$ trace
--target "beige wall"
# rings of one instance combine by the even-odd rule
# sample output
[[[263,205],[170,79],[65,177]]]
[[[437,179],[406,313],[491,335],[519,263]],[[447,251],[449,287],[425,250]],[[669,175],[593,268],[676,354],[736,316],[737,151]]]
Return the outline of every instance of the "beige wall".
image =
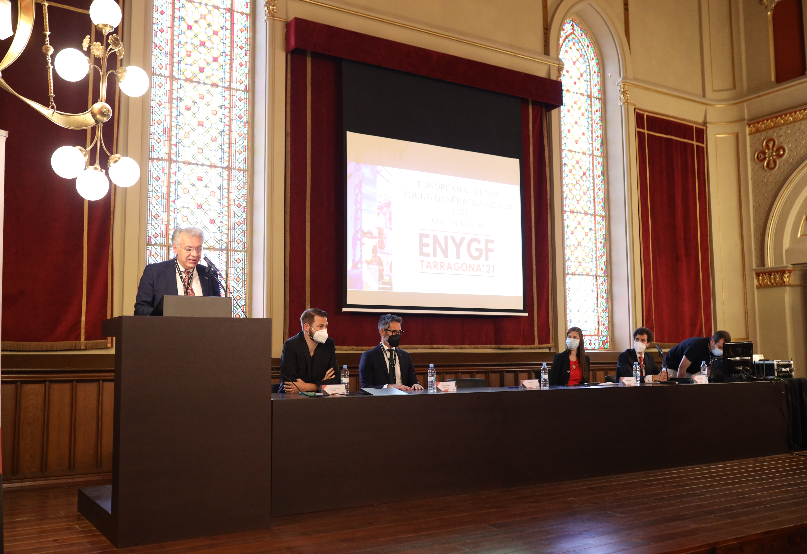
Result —
[[[623,0],[547,0],[545,23],[543,0],[409,0],[329,0],[317,4],[304,0],[277,0],[278,18],[300,17],[538,75],[556,77],[557,35],[564,18],[576,13],[596,35],[603,56],[606,105],[608,185],[613,197],[610,210],[620,221],[611,230],[615,306],[617,346],[622,349],[631,329],[641,323],[638,254],[634,128],[634,112],[637,108],[707,125],[711,200],[715,325],[730,330],[734,336],[757,340],[757,299],[753,271],[760,258],[757,202],[751,157],[759,137],[746,135],[746,122],[801,106],[807,96],[807,84],[801,80],[778,86],[771,83],[766,13],[756,0],[629,0],[630,45],[625,34],[625,16]],[[282,21],[264,21],[261,3],[256,3],[254,23],[254,62],[251,280],[253,287],[251,315],[283,321],[284,255],[285,58]],[[131,312],[138,279],[144,265],[145,187],[144,181],[118,196],[115,232],[115,314]],[[132,64],[149,67],[150,10],[144,3],[127,3],[129,22],[127,57]],[[147,105],[145,99],[123,106],[129,152],[145,169]],[[562,278],[555,291],[559,307],[555,323],[560,335],[564,323]],[[278,354],[284,338],[282,324],[274,325],[273,346]],[[559,167],[555,150],[552,182],[558,207]],[[560,221],[555,217],[556,267],[560,269]],[[772,337],[765,340],[780,357],[791,351]],[[619,104],[617,84],[626,83],[630,96],[628,103]],[[553,149],[558,144],[558,117],[552,119]],[[549,30],[550,56],[544,56],[544,27]]]

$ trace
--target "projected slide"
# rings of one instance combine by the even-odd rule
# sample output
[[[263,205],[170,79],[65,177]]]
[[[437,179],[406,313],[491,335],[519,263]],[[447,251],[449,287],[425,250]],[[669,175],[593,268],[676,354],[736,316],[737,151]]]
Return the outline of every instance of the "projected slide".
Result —
[[[347,308],[373,307],[408,308],[435,311],[443,310],[520,312],[524,309],[520,177],[520,160],[347,132]]]

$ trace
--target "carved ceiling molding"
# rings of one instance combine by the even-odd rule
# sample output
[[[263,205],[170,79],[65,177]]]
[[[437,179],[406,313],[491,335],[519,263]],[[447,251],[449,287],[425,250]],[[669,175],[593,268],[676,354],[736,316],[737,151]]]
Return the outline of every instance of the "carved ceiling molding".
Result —
[[[803,108],[798,110],[749,123],[747,129],[748,134],[751,135],[766,131],[774,128],[790,124],[807,119],[807,108]]]

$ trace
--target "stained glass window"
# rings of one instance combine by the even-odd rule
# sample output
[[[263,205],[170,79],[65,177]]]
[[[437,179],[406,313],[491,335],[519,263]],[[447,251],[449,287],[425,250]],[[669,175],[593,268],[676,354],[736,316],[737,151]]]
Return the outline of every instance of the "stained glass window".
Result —
[[[152,84],[151,88],[147,220],[147,264],[173,258],[170,242],[172,230],[178,226],[197,226],[205,232],[205,253],[224,274],[233,303],[234,317],[247,316],[247,235],[248,189],[247,169],[249,105],[250,0],[153,0]]]
[[[583,329],[585,349],[607,349],[610,345],[608,263],[607,265],[606,198],[603,159],[603,135],[600,67],[594,44],[582,27],[570,18],[563,25],[560,41],[560,57],[565,64],[562,79],[564,98],[561,114],[563,210],[565,254],[566,318],[569,327],[575,326]]]

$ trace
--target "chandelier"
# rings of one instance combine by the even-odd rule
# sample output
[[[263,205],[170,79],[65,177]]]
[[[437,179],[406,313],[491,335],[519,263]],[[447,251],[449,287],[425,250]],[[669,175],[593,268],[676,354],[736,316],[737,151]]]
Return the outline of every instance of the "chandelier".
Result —
[[[9,50],[0,62],[0,87],[23,101],[48,119],[65,128],[78,130],[95,128],[94,139],[87,148],[76,146],[61,146],[51,156],[51,165],[56,174],[67,179],[76,179],[77,192],[88,201],[102,199],[109,190],[109,180],[121,187],[133,186],[140,179],[140,168],[134,160],[109,151],[102,135],[103,125],[113,118],[113,110],[106,101],[108,79],[114,75],[118,89],[129,97],[141,97],[149,88],[149,76],[140,68],[135,66],[121,67],[113,71],[107,68],[110,55],[115,55],[119,62],[123,59],[124,51],[121,39],[117,34],[112,33],[121,22],[122,14],[120,7],[114,0],[93,0],[90,9],[90,19],[103,36],[101,42],[91,42],[89,34],[82,42],[83,52],[75,48],[61,50],[52,62],[53,49],[49,42],[48,0],[42,0],[45,44],[42,50],[45,55],[47,67],[49,105],[45,106],[18,94],[3,80],[1,72],[15,61],[27,46],[33,27],[35,12],[35,0],[18,0],[18,20],[16,32],[11,31],[11,0],[0,0],[0,40],[14,36]],[[97,101],[85,113],[73,114],[56,110],[52,73],[54,68],[59,76],[66,81],[75,82],[83,80],[93,68],[99,72],[100,88]],[[101,150],[106,154],[108,177],[101,167]]]

